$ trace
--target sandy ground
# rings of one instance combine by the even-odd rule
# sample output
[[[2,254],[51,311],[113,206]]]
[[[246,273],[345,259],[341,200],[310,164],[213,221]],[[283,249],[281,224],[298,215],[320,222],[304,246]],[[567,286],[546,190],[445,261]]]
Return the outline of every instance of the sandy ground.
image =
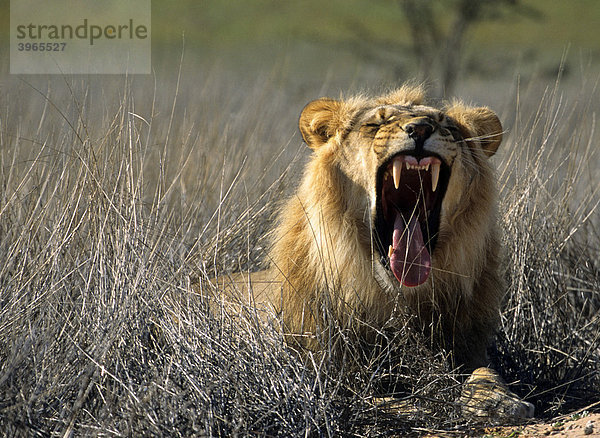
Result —
[[[460,432],[446,431],[439,431],[426,433],[422,436],[426,438],[444,438],[467,437],[496,438],[524,438],[545,437],[570,438],[593,437],[600,438],[600,402],[596,402],[587,407],[566,415],[560,416],[550,421],[543,422],[534,420],[529,424],[514,426],[494,426],[461,430]]]
[[[557,418],[551,422],[547,423],[539,423],[521,426],[490,428],[485,430],[483,436],[494,437],[517,437],[521,438],[538,437],[567,437],[571,438],[584,437],[600,437],[600,413],[594,413],[581,412],[573,414],[567,415]]]

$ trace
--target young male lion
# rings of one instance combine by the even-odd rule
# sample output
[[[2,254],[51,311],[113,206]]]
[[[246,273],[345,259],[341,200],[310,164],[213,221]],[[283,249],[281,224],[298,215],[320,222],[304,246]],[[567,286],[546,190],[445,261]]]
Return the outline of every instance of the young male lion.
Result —
[[[324,305],[340,327],[359,325],[358,333],[383,328],[400,300],[417,317],[425,331],[437,334],[443,347],[452,353],[453,363],[473,372],[461,397],[466,412],[480,416],[499,415],[510,418],[532,416],[534,406],[522,401],[508,390],[498,375],[488,368],[486,348],[496,327],[504,286],[498,271],[500,243],[496,221],[496,191],[493,171],[488,161],[502,142],[502,126],[495,113],[484,107],[471,107],[455,102],[441,109],[425,106],[422,91],[419,87],[403,87],[388,94],[373,99],[361,96],[340,100],[322,98],[309,103],[300,116],[299,127],[304,140],[313,152],[298,189],[281,209],[270,254],[270,269],[249,275],[239,274],[221,280],[221,287],[230,298],[250,293],[253,304],[259,307],[268,306],[279,315],[288,334],[305,348],[318,348],[318,335],[331,322],[324,318]]]

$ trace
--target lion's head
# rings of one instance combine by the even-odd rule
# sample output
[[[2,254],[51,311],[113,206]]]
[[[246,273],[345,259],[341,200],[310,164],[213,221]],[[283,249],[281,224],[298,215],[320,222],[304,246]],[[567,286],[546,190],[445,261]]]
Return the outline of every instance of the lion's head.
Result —
[[[497,270],[498,243],[495,220],[495,184],[488,158],[496,152],[502,137],[502,125],[493,111],[483,107],[471,107],[455,102],[441,108],[425,106],[421,88],[405,87],[380,97],[368,98],[361,96],[338,100],[323,98],[309,103],[302,112],[299,125],[304,140],[313,151],[299,188],[282,210],[271,257],[275,267],[289,287],[282,297],[280,307],[293,330],[304,330],[319,320],[317,308],[324,292],[338,291],[327,299],[341,314],[350,312],[374,324],[380,323],[390,316],[392,298],[403,295],[420,312],[452,315],[453,321],[446,321],[447,326],[471,331],[475,320],[481,319],[487,336],[502,293]]]
[[[354,99],[343,101],[324,98],[316,100],[307,105],[302,113],[299,124],[304,140],[319,155],[330,155],[343,174],[355,184],[350,185],[351,193],[344,194],[352,199],[368,201],[368,215],[364,220],[371,230],[381,264],[390,270],[400,284],[410,287],[421,285],[429,278],[432,266],[432,257],[440,236],[451,232],[440,226],[458,212],[471,183],[475,183],[473,174],[479,172],[482,160],[494,154],[502,139],[502,128],[498,117],[488,108],[470,108],[455,104],[443,110],[422,105],[420,89],[403,89],[383,97],[370,100]]]

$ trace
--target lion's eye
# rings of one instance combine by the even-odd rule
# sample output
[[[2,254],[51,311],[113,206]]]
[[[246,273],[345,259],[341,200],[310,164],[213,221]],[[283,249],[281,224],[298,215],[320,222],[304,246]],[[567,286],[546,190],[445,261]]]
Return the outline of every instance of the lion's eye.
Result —
[[[445,129],[448,133],[452,135],[454,138],[458,140],[458,139],[462,138],[462,135],[459,129],[460,128],[458,128],[454,126],[446,126]]]
[[[369,122],[364,124],[363,124],[362,128],[370,132],[374,132],[380,129],[382,125],[382,123],[380,122]]]

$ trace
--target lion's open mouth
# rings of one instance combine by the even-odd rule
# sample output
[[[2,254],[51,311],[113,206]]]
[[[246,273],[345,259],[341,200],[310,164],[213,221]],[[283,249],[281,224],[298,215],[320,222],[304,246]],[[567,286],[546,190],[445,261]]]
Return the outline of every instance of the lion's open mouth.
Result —
[[[442,201],[446,190],[449,178],[449,168],[438,157],[430,156],[419,158],[409,155],[397,155],[380,168],[378,174],[378,194],[376,228],[378,246],[385,265],[391,269],[394,275],[401,284],[411,287],[420,285],[426,281],[431,271],[431,255],[437,240]]]

